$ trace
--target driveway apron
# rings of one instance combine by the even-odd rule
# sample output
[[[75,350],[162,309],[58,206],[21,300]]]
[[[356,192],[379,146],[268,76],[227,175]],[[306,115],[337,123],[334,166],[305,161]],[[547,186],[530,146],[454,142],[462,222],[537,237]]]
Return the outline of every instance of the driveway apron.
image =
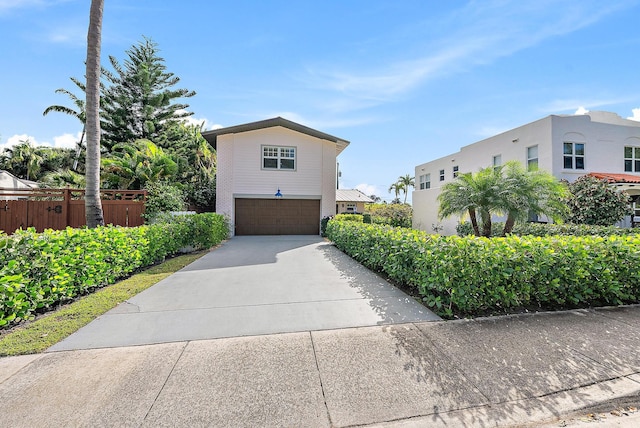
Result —
[[[410,297],[335,248],[332,244],[316,236],[241,236],[233,238],[188,266],[113,309],[51,348],[50,351],[114,347],[230,337],[322,330],[438,320],[437,316]]]

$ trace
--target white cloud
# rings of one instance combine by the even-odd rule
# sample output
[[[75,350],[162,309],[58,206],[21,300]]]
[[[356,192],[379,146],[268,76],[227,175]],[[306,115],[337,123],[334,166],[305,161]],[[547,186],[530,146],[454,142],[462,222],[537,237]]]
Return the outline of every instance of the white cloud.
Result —
[[[223,126],[219,124],[215,124],[206,118],[196,118],[192,116],[187,117],[182,119],[186,124],[190,125],[194,125],[198,126],[203,125],[203,130],[210,130],[222,128]],[[182,113],[186,112],[186,110],[178,110],[177,113]]]
[[[631,120],[640,121],[640,108],[635,108],[633,109],[632,110],[632,115],[631,117],[627,117],[627,119]]]
[[[0,143],[0,149],[4,149],[9,148],[27,141],[34,146],[46,146],[62,148],[75,148],[81,136],[80,131],[75,135],[68,133],[53,137],[53,143],[46,141],[39,141],[34,137],[27,134],[17,134],[9,137],[5,143]]]
[[[584,115],[590,112],[583,106],[580,106],[574,113],[574,115]]]
[[[614,105],[631,101],[628,97],[626,98],[621,97],[619,98],[604,98],[582,99],[559,99],[551,101],[539,110],[543,112],[553,114],[557,114],[562,112],[573,111],[577,114],[585,114],[583,113],[577,113],[583,109],[585,111],[589,111],[588,107],[592,109]]]
[[[81,137],[82,133],[80,132],[75,135],[66,133],[60,136],[53,137],[54,142],[53,146],[60,148],[75,148]],[[47,144],[49,143],[44,143]]]
[[[383,193],[377,186],[364,183],[362,183],[355,186],[356,189],[361,191],[363,193],[368,196],[375,195],[380,197],[384,197]]]

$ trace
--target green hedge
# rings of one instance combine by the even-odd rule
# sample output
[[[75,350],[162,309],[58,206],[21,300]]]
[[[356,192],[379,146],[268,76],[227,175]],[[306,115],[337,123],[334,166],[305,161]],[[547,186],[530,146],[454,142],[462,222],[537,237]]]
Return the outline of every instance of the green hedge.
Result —
[[[505,313],[521,308],[546,308],[584,307],[606,304],[638,303],[640,295],[640,235],[600,237],[596,236],[566,236],[486,238],[429,235],[420,231],[382,226],[330,221],[327,227],[327,236],[343,251],[373,270],[382,272],[394,281],[412,288],[420,294],[425,302],[443,317],[472,316],[490,313]]]
[[[640,228],[622,228],[614,226],[600,226],[568,223],[562,224],[553,224],[527,222],[523,223],[516,223],[512,231],[513,235],[523,236],[527,235],[543,237],[541,236],[562,235],[581,236],[594,235],[606,237],[606,236],[619,235],[640,234]],[[459,223],[456,227],[456,231],[459,236],[473,235],[473,230],[470,222]],[[504,222],[496,222],[492,224],[492,236],[500,236],[504,227]]]
[[[185,247],[196,249],[210,248],[227,238],[228,227],[223,216],[208,213],[175,217],[169,221],[133,228],[126,228],[109,226],[90,229],[47,230],[37,234],[34,229],[19,231],[14,235],[0,237],[0,327],[32,317],[34,313],[116,281],[142,267],[150,265],[178,252]]]

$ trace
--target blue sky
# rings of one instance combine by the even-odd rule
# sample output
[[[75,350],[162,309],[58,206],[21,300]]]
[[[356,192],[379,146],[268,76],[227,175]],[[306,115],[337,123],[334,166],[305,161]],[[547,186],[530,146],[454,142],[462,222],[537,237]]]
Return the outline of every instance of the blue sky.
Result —
[[[391,200],[387,189],[400,175],[413,174],[415,166],[458,150],[462,146],[552,114],[571,114],[585,110],[604,110],[640,120],[640,0],[533,0],[435,1],[417,0],[215,1],[105,0],[102,55],[104,65],[111,54],[122,61],[125,50],[146,36],[157,42],[169,70],[181,78],[180,87],[197,91],[197,95],[187,100],[196,119],[206,120],[206,127],[235,125],[280,115],[352,142],[340,156],[341,188],[359,188]],[[69,104],[67,97],[53,92],[58,88],[75,89],[68,77],[83,77],[89,0],[0,0],[0,149],[26,138],[38,144],[73,146],[81,127],[75,119],[56,113],[43,117],[41,112],[51,104]]]

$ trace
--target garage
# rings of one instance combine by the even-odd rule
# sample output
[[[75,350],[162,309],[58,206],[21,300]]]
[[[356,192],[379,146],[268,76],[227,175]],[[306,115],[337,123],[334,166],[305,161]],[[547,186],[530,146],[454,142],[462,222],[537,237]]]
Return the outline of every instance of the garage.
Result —
[[[235,235],[318,235],[320,219],[320,200],[304,199],[253,199],[235,198]]]

